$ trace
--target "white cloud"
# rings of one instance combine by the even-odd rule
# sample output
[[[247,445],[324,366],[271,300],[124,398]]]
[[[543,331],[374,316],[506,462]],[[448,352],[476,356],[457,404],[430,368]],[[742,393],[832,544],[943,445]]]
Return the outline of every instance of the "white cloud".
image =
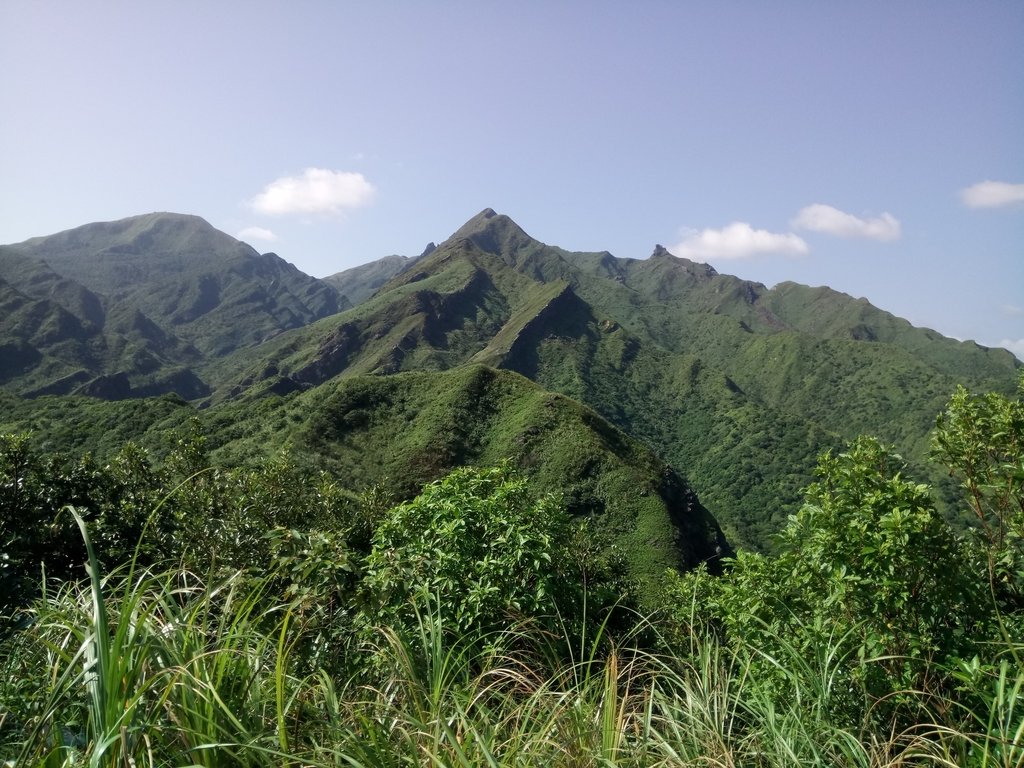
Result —
[[[960,191],[962,202],[970,208],[990,208],[1007,206],[1024,202],[1024,184],[1017,184],[987,180],[975,184]]]
[[[795,255],[803,255],[810,251],[804,239],[792,233],[774,233],[761,229],[754,229],[746,222],[734,222],[721,229],[705,229],[701,231],[692,231],[679,243],[670,249],[675,255],[699,261],[719,259],[741,259],[750,257],[760,253],[775,253]]]
[[[893,241],[901,237],[901,226],[898,219],[886,212],[877,217],[863,219],[830,206],[818,203],[807,206],[800,210],[791,223],[793,228],[825,233],[846,238],[863,238],[881,241]]]
[[[375,188],[361,173],[308,168],[301,175],[279,178],[267,185],[261,193],[251,200],[250,205],[257,212],[270,215],[303,214],[340,214],[346,210],[368,204],[376,192]]]
[[[1016,305],[1006,304],[1002,306],[1002,310],[1003,314],[1011,316],[1024,316],[1024,307]]]
[[[244,241],[259,240],[270,242],[278,241],[277,235],[270,230],[262,227],[250,226],[239,231],[236,235],[237,238]]]
[[[1015,340],[1005,339],[998,342],[997,346],[1007,349],[1016,356],[1019,360],[1024,361],[1024,338]]]

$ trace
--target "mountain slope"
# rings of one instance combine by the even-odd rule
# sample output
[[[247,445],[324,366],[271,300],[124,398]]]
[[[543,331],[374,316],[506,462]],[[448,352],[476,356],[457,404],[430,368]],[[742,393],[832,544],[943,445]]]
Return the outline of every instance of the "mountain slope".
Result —
[[[198,217],[169,214],[151,214],[118,221],[93,224],[0,248],[0,301],[5,312],[0,317],[0,352],[5,386],[29,395],[83,393],[109,398],[136,397],[172,390],[190,399],[209,394],[205,372],[222,356],[338,311],[349,305],[333,288],[304,274],[272,253],[260,255],[248,246],[220,232]]]
[[[55,272],[103,296],[112,303],[129,303],[207,355],[222,356],[239,347],[259,342],[283,330],[299,327],[345,308],[347,304],[332,287],[303,273],[274,254],[260,254],[247,245],[219,231],[198,217],[158,213],[90,225],[0,248],[0,259],[13,254],[46,262]]]
[[[323,278],[323,282],[334,287],[350,306],[355,306],[370,298],[379,288],[405,269],[414,260],[400,255],[391,255],[366,264],[357,266]],[[428,252],[433,249],[428,247]]]
[[[132,305],[112,304],[79,283],[56,274],[45,262],[4,248],[0,255],[0,384],[31,395],[79,392],[112,398],[127,396],[134,390],[136,396],[174,389],[186,397],[199,397],[209,392],[203,383],[186,368],[200,361],[200,353],[190,345],[159,327]]]
[[[71,363],[60,370],[63,377],[35,391],[80,391],[108,397],[145,392],[139,369],[123,362],[128,351],[151,366],[151,375],[202,376],[187,398],[208,390],[212,413],[235,413],[233,402],[285,396],[301,399],[350,379],[405,373],[440,374],[479,364],[520,373],[541,386],[589,406],[684,473],[736,543],[761,547],[797,502],[819,452],[866,432],[893,443],[912,462],[923,458],[934,417],[957,384],[988,391],[1012,391],[1020,364],[1007,352],[947,339],[835,290],[784,283],[771,289],[672,255],[659,246],[647,260],[618,259],[610,254],[572,252],[536,241],[508,217],[485,208],[439,246],[412,260],[394,256],[317,282],[269,254],[263,257],[196,218],[160,214],[97,225],[0,249],[0,302],[10,307],[0,357],[9,362],[7,388],[30,392],[27,382],[57,376],[57,351],[109,350],[78,372]],[[180,368],[190,353],[201,358]]]
[[[628,563],[631,575],[653,590],[666,568],[687,568],[706,561],[713,570],[730,549],[712,515],[703,507],[685,480],[651,451],[579,403],[547,391],[517,374],[472,364],[446,372],[413,372],[387,376],[354,376],[331,381],[298,395],[286,397],[248,395],[198,412],[175,397],[109,403],[90,398],[44,398],[31,402],[0,392],[0,432],[25,430],[30,424],[43,447],[56,445],[65,450],[91,450],[107,456],[129,437],[160,452],[166,450],[191,418],[201,418],[213,460],[230,465],[288,450],[295,460],[332,472],[346,487],[359,492],[379,483],[398,500],[414,497],[423,485],[462,465],[492,465],[508,460],[525,473],[536,493],[558,493],[571,513],[588,518],[597,542],[615,547]]]
[[[818,453],[866,431],[893,443],[911,459],[923,459],[933,418],[957,383],[992,390],[1012,388],[1018,365],[1009,353],[946,339],[838,292],[786,284],[770,289],[673,256],[659,247],[648,261],[618,259],[606,253],[572,253],[534,240],[510,219],[487,208],[431,253],[405,269],[359,307],[280,338],[247,363],[250,371],[232,391],[258,384],[282,392],[314,387],[336,377],[410,370],[447,370],[472,361],[515,371],[550,389],[586,403],[622,429],[654,446],[665,460],[682,469],[736,542],[759,547],[795,506]]]

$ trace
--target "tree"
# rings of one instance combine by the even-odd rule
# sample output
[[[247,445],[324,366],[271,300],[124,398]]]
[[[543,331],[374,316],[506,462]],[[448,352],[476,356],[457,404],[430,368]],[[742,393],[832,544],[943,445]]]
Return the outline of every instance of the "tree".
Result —
[[[834,705],[853,718],[861,717],[864,705],[885,701],[885,710],[899,704],[901,690],[934,690],[942,684],[939,662],[972,655],[984,633],[977,630],[985,615],[985,598],[960,541],[935,510],[928,487],[905,479],[905,463],[873,438],[860,437],[839,454],[823,453],[816,468],[817,481],[805,488],[805,503],[780,534],[777,557],[742,553],[729,564],[721,580],[699,573],[681,578],[671,587],[670,599],[681,607],[674,611],[680,624],[715,628],[727,642],[754,654],[752,666],[770,687],[787,684],[773,660],[794,652],[811,659],[828,647],[834,649],[833,659],[843,659],[841,677],[847,681]]]
[[[1019,610],[1024,608],[1024,373],[1021,373],[1016,399],[993,393],[972,396],[963,386],[957,389],[943,413],[939,415],[933,439],[933,457],[947,466],[951,475],[959,480],[976,521],[990,584],[1003,610]]]
[[[873,438],[860,437],[843,453],[822,455],[816,472],[820,479],[805,490],[805,504],[781,534],[781,565],[793,584],[807,596],[815,611],[831,611],[846,627],[855,628],[865,657],[892,657],[882,667],[903,685],[918,685],[919,662],[949,656],[960,650],[960,640],[977,619],[978,590],[960,541],[936,511],[927,486],[904,479],[905,463]]]

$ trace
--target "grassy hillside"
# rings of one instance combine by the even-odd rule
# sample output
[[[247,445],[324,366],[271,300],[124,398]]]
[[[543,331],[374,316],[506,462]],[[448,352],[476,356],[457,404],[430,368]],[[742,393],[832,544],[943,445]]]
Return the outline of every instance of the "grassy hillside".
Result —
[[[656,584],[665,568],[686,568],[708,560],[713,566],[728,547],[713,517],[705,509],[684,479],[650,450],[575,401],[544,390],[517,374],[474,365],[442,373],[414,372],[389,376],[356,376],[338,379],[296,395],[247,397],[198,412],[177,398],[110,403],[88,398],[44,398],[31,402],[5,395],[0,432],[30,432],[43,448],[108,453],[130,438],[160,453],[166,452],[194,415],[201,420],[213,461],[230,466],[261,460],[285,450],[310,468],[328,470],[344,487],[360,492],[379,484],[400,499],[413,497],[423,485],[462,465],[489,466],[509,460],[526,474],[533,490],[560,494],[571,513],[588,517],[598,541],[615,546],[629,561],[632,574],[648,586]]]
[[[261,256],[197,218],[159,214],[85,227],[0,250],[0,300],[9,308],[0,356],[7,364],[6,388],[26,394],[71,392],[115,399],[171,391],[228,412],[233,401],[309,393],[342,378],[450,371],[475,363],[513,371],[590,407],[684,473],[736,543],[761,549],[795,507],[819,452],[866,432],[893,444],[934,484],[949,491],[934,469],[923,468],[930,428],[946,397],[959,383],[975,390],[1012,391],[1020,364],[1007,352],[947,339],[837,291],[785,283],[771,289],[674,256],[659,246],[647,260],[618,259],[608,253],[577,253],[539,243],[507,217],[486,208],[440,245],[411,260],[393,256],[319,281],[302,275],[272,254]],[[295,438],[293,424],[284,422],[271,444]],[[245,423],[250,412],[236,409],[235,416]]]

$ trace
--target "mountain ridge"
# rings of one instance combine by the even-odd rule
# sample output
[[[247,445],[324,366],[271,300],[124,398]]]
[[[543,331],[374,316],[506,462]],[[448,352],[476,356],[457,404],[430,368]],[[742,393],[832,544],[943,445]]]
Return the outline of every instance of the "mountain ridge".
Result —
[[[478,363],[526,376],[545,389],[579,401],[655,450],[660,458],[683,472],[736,543],[760,546],[797,503],[818,452],[867,431],[893,443],[912,460],[924,458],[930,424],[955,384],[991,390],[1012,390],[1020,364],[1009,353],[949,339],[832,289],[785,283],[769,288],[675,256],[659,245],[648,259],[620,259],[607,252],[573,252],[537,241],[510,218],[487,207],[436,247],[428,246],[418,258],[390,257],[320,280],[303,275],[273,254],[261,255],[197,218],[155,214],[122,224],[101,257],[140,260],[140,242],[190,264],[189,242],[221,242],[230,246],[215,259],[217,298],[229,280],[239,280],[251,300],[216,305],[234,310],[212,315],[230,343],[213,343],[199,320],[212,314],[209,310],[190,320],[154,300],[169,289],[159,279],[127,291],[125,299],[100,298],[100,304],[142,297],[138,326],[147,328],[155,346],[163,328],[194,344],[201,361],[182,368],[155,367],[169,387],[197,375],[188,397],[212,408],[227,408],[240,397],[294,397],[337,380],[417,372],[434,376]],[[109,366],[104,370],[65,373],[75,379],[61,389],[110,397],[160,393],[138,373]],[[172,289],[192,293],[175,307],[204,309],[202,274],[192,273]],[[0,347],[0,352],[23,367],[33,363],[31,343],[23,339]],[[274,294],[264,266],[294,279]],[[239,338],[236,325],[260,318],[264,331]],[[14,249],[14,256],[39,256],[47,238],[36,238],[30,254]],[[0,246],[0,267],[17,262],[8,246]],[[313,305],[332,296],[339,311]],[[267,326],[279,300],[288,309]],[[68,247],[52,260],[66,265]],[[88,246],[90,229],[78,234]]]
[[[210,394],[204,365],[242,346],[256,345],[281,332],[334,313],[349,305],[331,286],[305,275],[273,253],[263,254],[217,230],[199,216],[153,213],[110,222],[97,222],[0,248],[0,276],[8,286],[7,301],[15,301],[12,289],[41,303],[29,310],[23,299],[17,309],[40,318],[38,325],[65,326],[65,333],[40,337],[38,331],[14,327],[10,317],[0,327],[4,337],[15,336],[22,345],[19,361],[36,360],[21,391],[28,394],[88,392],[109,397],[139,396],[173,390],[174,382],[192,382],[180,394],[193,399]],[[154,370],[171,367],[176,371],[162,384]]]

